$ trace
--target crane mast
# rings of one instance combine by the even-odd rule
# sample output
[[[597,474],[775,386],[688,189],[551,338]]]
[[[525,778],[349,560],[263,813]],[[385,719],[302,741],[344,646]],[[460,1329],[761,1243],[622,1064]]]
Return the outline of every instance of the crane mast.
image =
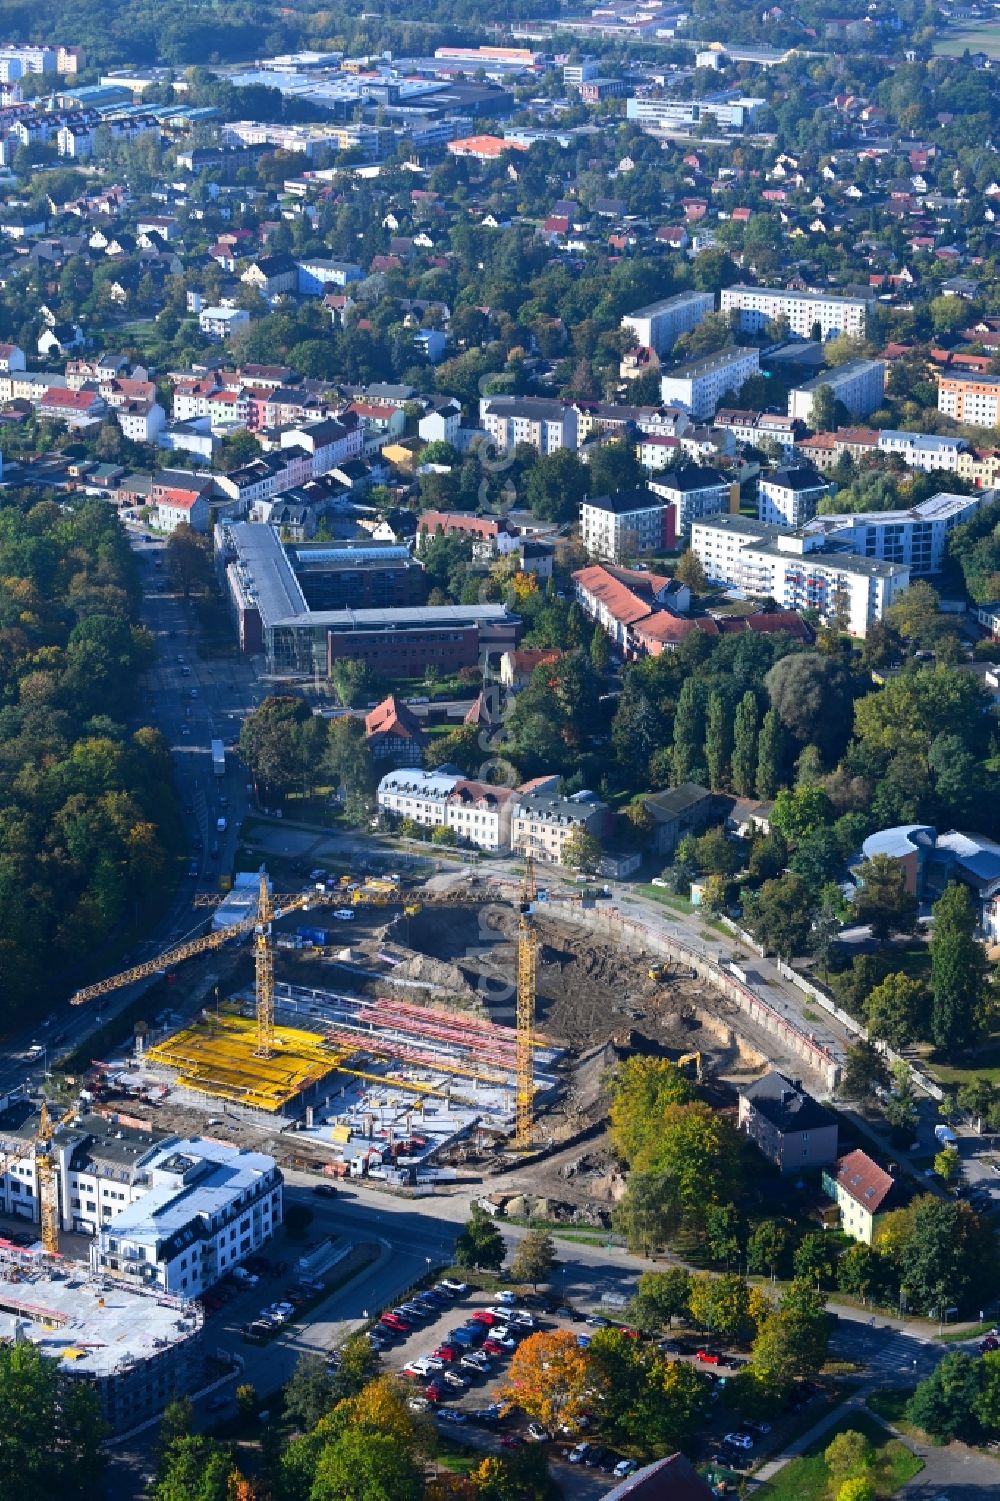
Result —
[[[516,1103],[515,1146],[520,1149],[529,1148],[532,1136],[534,1089],[533,1065],[534,1028],[537,980],[537,938],[531,922],[531,909],[536,893],[533,857],[529,851],[526,856],[525,871],[521,886],[519,928],[517,952],[516,1043]]]

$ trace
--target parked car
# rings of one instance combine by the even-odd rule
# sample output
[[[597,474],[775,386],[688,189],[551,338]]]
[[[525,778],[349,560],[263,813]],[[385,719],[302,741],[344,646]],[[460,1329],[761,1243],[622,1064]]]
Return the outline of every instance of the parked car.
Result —
[[[591,1451],[592,1446],[587,1442],[580,1442],[571,1449],[567,1455],[568,1462],[572,1464],[582,1464]]]
[[[449,1344],[443,1343],[436,1348],[432,1353],[433,1357],[438,1358],[447,1364],[456,1361],[459,1357],[459,1352],[457,1347]]]
[[[638,1470],[639,1466],[636,1460],[627,1458],[619,1461],[615,1466],[613,1472],[615,1478],[622,1479],[627,1478]]]
[[[463,1282],[458,1282],[453,1279],[445,1278],[437,1286],[443,1288],[455,1296],[462,1296],[468,1292],[468,1285]]]
[[[498,1315],[492,1311],[487,1309],[476,1309],[471,1316],[471,1322],[481,1324],[491,1328],[494,1323],[499,1322]]]
[[[728,1433],[724,1436],[723,1442],[728,1445],[738,1449],[749,1450],[754,1447],[754,1438],[750,1433],[739,1431]]]
[[[325,1197],[336,1197],[338,1193],[337,1187],[330,1183],[323,1182],[312,1185],[312,1193]]]
[[[713,1349],[703,1348],[696,1351],[696,1360],[704,1364],[719,1365],[724,1361],[721,1352]]]
[[[529,1422],[527,1429],[527,1435],[530,1440],[534,1442],[547,1442],[551,1440],[552,1434],[540,1424],[536,1422]]]
[[[447,1389],[443,1383],[438,1381],[431,1381],[424,1390],[424,1395],[430,1403],[439,1403],[444,1400],[448,1393]]]
[[[448,1370],[443,1373],[442,1380],[447,1384],[457,1390],[465,1390],[470,1384],[468,1377],[464,1376],[457,1370]]]
[[[437,1415],[439,1420],[445,1422],[462,1425],[468,1422],[468,1417],[464,1411],[452,1409],[443,1409]]]
[[[496,1302],[500,1305],[512,1307],[516,1305],[517,1299],[513,1291],[507,1290],[503,1290],[497,1294]]]
[[[507,1433],[501,1436],[500,1442],[502,1447],[513,1450],[518,1449],[524,1446],[524,1441],[517,1433]]]

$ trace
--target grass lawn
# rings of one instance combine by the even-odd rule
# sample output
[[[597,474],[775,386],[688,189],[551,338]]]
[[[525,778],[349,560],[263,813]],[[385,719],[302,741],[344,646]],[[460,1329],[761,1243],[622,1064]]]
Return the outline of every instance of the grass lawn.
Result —
[[[871,1394],[866,1400],[866,1404],[870,1409],[907,1436],[921,1442],[942,1446],[944,1441],[931,1436],[907,1422],[904,1416],[905,1407],[914,1390],[910,1388],[885,1388]]]
[[[965,51],[985,53],[994,59],[1000,59],[1000,24],[988,22],[984,24],[969,24],[959,27],[948,27],[940,38],[934,42],[933,50],[935,54],[953,57],[961,57]]]
[[[971,1059],[966,1063],[956,1065],[928,1058],[924,1060],[928,1069],[940,1083],[958,1085],[982,1077],[1000,1085],[1000,1030],[995,1029]]]
[[[677,912],[689,914],[696,910],[687,899],[650,884],[639,887],[641,894]]]
[[[758,1493],[768,1501],[828,1501],[831,1494],[831,1477],[824,1458],[824,1452],[836,1434],[850,1430],[862,1432],[875,1450],[875,1462],[872,1475],[878,1499],[892,1497],[923,1468],[923,1462],[901,1443],[890,1436],[874,1419],[862,1412],[846,1415],[830,1429],[803,1456],[790,1461],[772,1480],[759,1488]]]

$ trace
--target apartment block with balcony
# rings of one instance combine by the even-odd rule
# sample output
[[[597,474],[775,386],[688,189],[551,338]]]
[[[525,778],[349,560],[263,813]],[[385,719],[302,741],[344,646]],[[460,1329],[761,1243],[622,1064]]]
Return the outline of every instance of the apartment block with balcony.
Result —
[[[734,346],[694,360],[663,373],[661,377],[661,396],[664,403],[679,405],[697,419],[711,417],[722,399],[738,392],[746,381],[759,372],[759,351],[755,348],[743,348]]]
[[[1000,426],[1000,376],[978,375],[974,376],[942,375],[939,380],[938,393],[938,410],[958,422],[977,427],[992,428]]]
[[[740,284],[721,290],[720,311],[724,314],[737,313],[740,329],[750,333],[761,332],[767,324],[779,320],[787,322],[790,332],[803,338],[810,338],[817,323],[823,340],[843,333],[860,337],[865,333],[867,312],[875,296],[845,296],[818,290],[799,291]]]

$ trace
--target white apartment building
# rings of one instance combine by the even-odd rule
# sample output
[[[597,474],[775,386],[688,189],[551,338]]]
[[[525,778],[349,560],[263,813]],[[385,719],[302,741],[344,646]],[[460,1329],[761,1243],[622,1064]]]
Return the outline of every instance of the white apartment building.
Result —
[[[581,505],[581,542],[592,557],[615,563],[626,562],[641,556],[671,550],[675,544],[675,512],[671,502],[646,488],[585,499]]]
[[[207,1138],[172,1138],[153,1151],[143,1164],[146,1191],[102,1224],[91,1252],[91,1267],[179,1297],[195,1298],[265,1244],[283,1220],[283,1177],[272,1157]]]
[[[857,296],[847,297],[824,291],[790,291],[779,288],[760,287],[738,284],[721,291],[720,310],[723,314],[738,313],[740,330],[753,333],[760,332],[770,322],[783,319],[787,322],[790,332],[804,338],[810,338],[817,323],[824,340],[839,334],[863,336],[865,332],[867,310],[874,297]]]
[[[534,397],[491,396],[482,398],[480,404],[480,423],[499,453],[510,451],[519,443],[528,443],[544,456],[564,448],[577,449],[577,413],[572,406],[556,400]]]
[[[116,407],[115,415],[124,436],[134,442],[147,443],[156,441],[157,436],[166,424],[166,414],[163,408],[158,402],[145,400],[131,400]]]
[[[212,306],[202,309],[199,315],[199,327],[202,333],[214,338],[224,339],[239,329],[249,326],[250,316],[248,310],[232,307]]]
[[[967,495],[942,492],[906,510],[866,513],[852,513],[818,516],[806,524],[805,530],[835,541],[837,545],[848,545],[857,556],[905,566],[913,577],[938,574],[944,566],[948,534],[955,527],[969,520],[984,505],[996,498],[996,491],[986,490]]]
[[[452,829],[461,840],[486,851],[498,852],[510,850],[512,789],[468,779],[454,773],[424,771],[418,768],[405,767],[387,773],[380,782],[376,794],[378,806],[400,820],[407,818],[425,827]]]
[[[758,482],[758,516],[760,521],[773,525],[798,527],[815,517],[820,500],[833,491],[834,485],[827,483],[810,465],[780,468],[762,476]]]
[[[724,513],[729,509],[731,492],[729,484],[713,468],[692,464],[683,464],[674,469],[663,472],[662,476],[649,482],[648,488],[656,495],[669,502],[672,509],[675,534],[678,540],[687,538],[695,521]]]
[[[827,541],[824,532],[792,531],[736,516],[722,516],[700,522],[692,526],[691,545],[710,579],[733,586],[748,595],[774,598],[784,609],[815,610],[824,624],[836,625],[861,638],[911,581],[908,566],[856,556],[846,544]]]
[[[957,376],[943,375],[939,378],[938,397],[938,410],[959,422],[978,427],[1000,427],[1000,376],[981,375],[969,376]]]
[[[687,291],[648,305],[623,316],[621,320],[621,327],[633,335],[638,345],[651,348],[659,355],[665,353],[680,335],[693,329],[714,309],[714,296],[710,293]]]
[[[759,351],[755,348],[732,347],[699,358],[664,373],[661,377],[661,396],[664,403],[680,405],[698,420],[713,415],[720,401],[726,396],[739,391],[744,382],[759,371]]]
[[[856,359],[822,372],[801,386],[790,391],[788,398],[788,416],[810,426],[815,392],[822,386],[829,386],[836,400],[841,402],[853,418],[863,418],[880,406],[884,395],[885,363],[880,360]]]
[[[704,122],[734,131],[741,131],[752,127],[757,115],[767,106],[767,100],[757,97],[720,95],[696,100],[685,100],[634,96],[627,99],[627,118],[634,121],[645,130],[653,132],[693,127]]]
[[[948,436],[889,430],[882,430],[879,434],[878,448],[881,452],[899,455],[907,466],[927,472],[945,471],[954,472],[958,471],[961,454],[967,451],[969,445],[964,439]]]
[[[418,421],[418,435],[427,443],[443,441],[458,447],[461,422],[461,405],[451,397],[437,401]]]

